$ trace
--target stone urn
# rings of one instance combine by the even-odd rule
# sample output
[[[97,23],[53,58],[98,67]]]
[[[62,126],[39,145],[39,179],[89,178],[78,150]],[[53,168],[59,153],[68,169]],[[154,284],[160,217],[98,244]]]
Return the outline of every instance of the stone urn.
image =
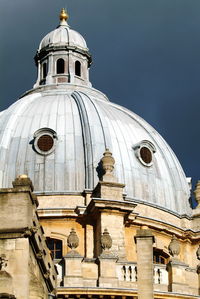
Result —
[[[168,247],[169,252],[171,256],[177,258],[180,253],[180,245],[178,240],[176,236],[174,234],[172,238],[172,239]]]
[[[79,245],[79,239],[74,228],[72,228],[70,233],[67,239],[67,244],[70,249],[71,247],[71,250],[75,250]]]
[[[104,231],[101,237],[101,241],[100,239],[102,249],[105,250],[109,250],[112,246],[112,239],[107,229],[104,229]]]

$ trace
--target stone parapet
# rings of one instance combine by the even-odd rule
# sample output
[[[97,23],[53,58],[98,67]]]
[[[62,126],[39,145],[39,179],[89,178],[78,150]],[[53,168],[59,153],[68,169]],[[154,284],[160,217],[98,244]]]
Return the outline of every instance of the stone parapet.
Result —
[[[169,290],[170,292],[185,293],[187,294],[189,289],[189,287],[186,280],[186,271],[185,271],[188,266],[177,259],[171,259],[168,264],[167,267],[167,268],[169,275]]]

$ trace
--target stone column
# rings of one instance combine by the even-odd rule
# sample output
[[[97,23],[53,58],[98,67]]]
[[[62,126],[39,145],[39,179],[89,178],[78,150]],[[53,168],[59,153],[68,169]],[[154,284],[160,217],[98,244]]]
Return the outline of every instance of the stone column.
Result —
[[[50,55],[47,61],[48,66],[46,67],[48,67],[48,71],[46,79],[46,84],[52,84],[54,83],[53,74],[54,76],[55,61],[54,56]]]
[[[137,279],[138,289],[138,299],[153,299],[153,284],[154,286],[153,277],[153,249],[154,237],[152,234],[151,230],[147,228],[143,228],[145,229],[138,229],[135,238],[136,245],[137,251],[137,275],[138,281]]]

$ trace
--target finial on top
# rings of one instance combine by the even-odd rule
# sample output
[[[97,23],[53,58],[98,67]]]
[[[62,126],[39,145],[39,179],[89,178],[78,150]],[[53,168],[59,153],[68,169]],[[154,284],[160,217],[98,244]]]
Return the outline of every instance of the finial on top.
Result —
[[[67,12],[63,7],[60,13],[60,21],[63,22],[63,21],[66,22],[69,16],[68,16]]]

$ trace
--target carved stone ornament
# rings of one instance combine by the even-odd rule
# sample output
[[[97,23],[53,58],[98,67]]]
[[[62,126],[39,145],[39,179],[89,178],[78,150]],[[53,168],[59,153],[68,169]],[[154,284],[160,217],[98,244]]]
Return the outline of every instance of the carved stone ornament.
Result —
[[[7,263],[8,259],[7,261],[6,256],[5,254],[1,254],[0,257],[0,270],[2,270],[2,269],[7,267]]]
[[[196,252],[197,259],[200,260],[200,244]]]
[[[110,152],[108,148],[106,148],[106,150],[103,155],[105,156],[101,159],[102,163],[103,170],[105,171],[105,174],[112,174],[114,167],[115,161],[113,157],[112,158],[112,153]]]
[[[31,227],[27,227],[22,234],[22,237],[29,238],[30,237],[38,231],[38,228],[33,226]]]
[[[79,245],[79,239],[74,228],[72,228],[70,234],[67,239],[67,243],[68,247],[72,249],[72,250],[76,249]]]
[[[38,250],[40,251],[36,253],[37,260],[38,259],[42,259],[44,254],[43,255],[43,251],[42,250]]]
[[[112,239],[110,235],[109,234],[108,230],[106,229],[104,229],[104,231],[101,237],[101,246],[103,249],[104,250],[109,250],[112,246]]]
[[[200,180],[199,180],[196,185],[196,187],[194,191],[195,199],[196,200],[198,204],[196,208],[200,207]]]
[[[48,279],[49,279],[50,275],[50,271],[48,269],[44,275],[45,278]]]
[[[177,257],[179,255],[180,251],[180,245],[178,240],[176,236],[174,234],[172,238],[172,239],[168,247],[169,252],[172,257]]]

